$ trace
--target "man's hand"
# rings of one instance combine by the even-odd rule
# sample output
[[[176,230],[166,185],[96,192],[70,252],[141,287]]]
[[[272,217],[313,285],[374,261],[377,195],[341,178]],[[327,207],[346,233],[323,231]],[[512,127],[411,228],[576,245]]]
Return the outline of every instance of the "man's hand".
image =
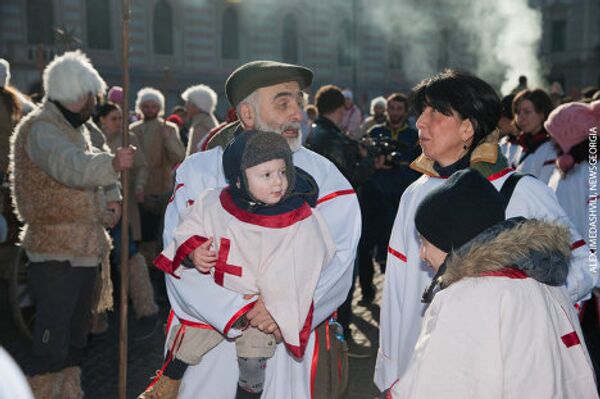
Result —
[[[136,149],[135,147],[130,145],[129,147],[125,148],[121,147],[117,148],[115,156],[112,161],[113,168],[116,172],[120,172],[124,170],[129,169],[133,166],[134,162],[134,158]]]
[[[145,191],[143,187],[137,187],[135,190],[135,194],[136,202],[139,203],[144,203]]]
[[[209,238],[207,241],[191,252],[189,256],[197,270],[203,273],[208,273],[212,267],[214,267],[216,263],[218,257],[215,251],[211,250],[210,248],[214,238]]]
[[[270,314],[266,308],[263,301],[261,297],[259,296],[253,308],[246,315],[250,323],[250,325],[257,328],[261,331],[266,333],[275,334],[276,331],[279,331],[279,327]],[[275,337],[277,338],[277,334]]]
[[[115,201],[114,201],[107,202],[106,207],[109,210],[114,214],[113,219],[113,223],[109,226],[111,229],[115,227],[118,223],[121,217],[122,212],[122,208],[120,203]]]

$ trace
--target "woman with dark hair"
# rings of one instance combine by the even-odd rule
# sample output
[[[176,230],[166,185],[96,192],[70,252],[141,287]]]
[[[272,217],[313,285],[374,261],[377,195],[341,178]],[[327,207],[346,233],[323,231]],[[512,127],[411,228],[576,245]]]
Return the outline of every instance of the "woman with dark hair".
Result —
[[[411,164],[412,168],[424,174],[403,193],[390,240],[380,322],[380,344],[375,373],[375,382],[382,391],[388,389],[406,370],[420,331],[425,305],[421,303],[421,295],[433,277],[430,270],[419,258],[420,245],[414,219],[417,206],[428,193],[443,183],[445,178],[457,171],[469,168],[475,170],[490,181],[504,195],[507,217],[520,216],[556,220],[570,228],[573,256],[566,282],[571,301],[575,303],[588,296],[597,280],[597,271],[588,269],[587,258],[589,250],[585,243],[572,227],[552,192],[545,184],[531,177],[513,178],[514,171],[508,167],[506,159],[499,153],[497,126],[501,111],[500,100],[493,88],[480,79],[470,74],[453,70],[448,70],[421,82],[412,90],[413,104],[419,116],[416,124],[423,154]]]
[[[544,123],[553,108],[552,101],[549,95],[541,89],[528,89],[520,92],[515,96],[512,106],[516,125],[521,131],[518,138],[519,149],[515,155],[517,170],[524,174],[531,174],[547,184],[554,169],[554,163],[557,154],[548,134],[544,128]]]

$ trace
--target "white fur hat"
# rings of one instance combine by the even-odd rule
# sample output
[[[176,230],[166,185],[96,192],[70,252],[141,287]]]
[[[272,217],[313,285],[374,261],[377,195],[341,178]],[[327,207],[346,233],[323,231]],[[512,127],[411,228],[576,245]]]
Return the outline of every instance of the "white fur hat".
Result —
[[[379,105],[385,107],[386,107],[387,103],[387,99],[382,96],[380,96],[373,99],[370,104],[370,113],[373,114],[374,114],[374,108]]]
[[[56,57],[45,69],[43,73],[43,82],[46,98],[58,101],[62,103],[67,104],[75,102],[90,94],[96,95],[102,93],[106,90],[106,84],[95,69],[86,55],[79,50],[67,52],[60,56]]]
[[[213,113],[216,107],[217,103],[217,93],[207,85],[200,84],[195,86],[188,87],[181,95],[182,99],[187,102],[188,101],[192,102],[194,105],[203,111],[209,113]]]
[[[163,94],[158,90],[154,88],[150,87],[145,87],[138,91],[135,107],[137,113],[141,113],[141,104],[145,102],[150,101],[155,103],[159,105],[160,109],[159,115],[163,115],[165,100]]]
[[[11,75],[10,74],[10,64],[4,59],[0,58],[0,87],[5,87],[9,84]]]

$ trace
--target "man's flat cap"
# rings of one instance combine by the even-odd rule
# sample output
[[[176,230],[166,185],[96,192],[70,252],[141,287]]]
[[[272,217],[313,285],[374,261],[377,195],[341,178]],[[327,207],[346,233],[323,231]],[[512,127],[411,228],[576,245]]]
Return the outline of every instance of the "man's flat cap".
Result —
[[[295,81],[299,83],[301,90],[307,87],[312,83],[313,73],[310,69],[297,65],[282,63],[274,61],[261,61],[249,62],[236,69],[228,78],[225,84],[225,89],[226,95],[231,105],[235,107],[245,98],[259,88],[270,86],[286,82]]]

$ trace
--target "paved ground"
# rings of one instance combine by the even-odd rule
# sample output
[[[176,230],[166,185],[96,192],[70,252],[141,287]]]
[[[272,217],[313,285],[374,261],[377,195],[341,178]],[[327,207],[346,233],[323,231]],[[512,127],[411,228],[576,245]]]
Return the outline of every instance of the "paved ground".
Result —
[[[83,367],[82,383],[86,394],[86,399],[117,398],[118,370],[118,339],[117,316],[113,312],[110,316],[110,329],[102,339],[95,338],[90,341]],[[130,330],[127,379],[128,383],[127,398],[135,398],[147,386],[149,379],[160,366],[162,362],[163,334],[157,333],[150,339],[139,341],[135,340],[136,327],[134,319],[130,313]],[[0,344],[8,350],[25,371],[31,363],[29,344],[27,340],[17,329],[13,320],[8,301],[7,280],[0,279],[0,316],[2,320],[0,331]],[[354,302],[355,320],[351,327],[355,341],[367,346],[377,347],[377,341],[380,294],[383,276],[377,273],[375,281],[379,291],[374,303],[368,307],[359,306],[357,302],[360,297],[360,289],[356,289]],[[350,385],[346,398],[352,399],[374,398],[378,392],[372,381],[375,357],[364,359],[350,359]],[[160,302],[162,315],[166,317],[168,305],[164,299]]]

